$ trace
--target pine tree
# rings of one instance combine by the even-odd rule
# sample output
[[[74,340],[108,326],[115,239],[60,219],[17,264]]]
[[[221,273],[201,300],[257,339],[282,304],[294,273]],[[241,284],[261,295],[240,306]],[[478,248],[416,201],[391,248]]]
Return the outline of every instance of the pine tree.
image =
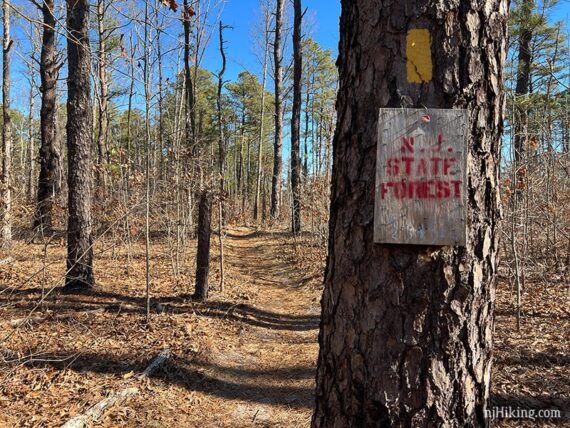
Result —
[[[37,205],[33,228],[49,234],[52,228],[53,204],[59,188],[60,158],[56,142],[56,106],[57,98],[56,91],[59,67],[56,59],[55,36],[55,28],[56,20],[54,14],[54,0],[45,0],[42,6],[43,24],[40,60],[41,95],[40,128],[41,139],[39,151],[39,157],[40,167],[37,192]]]
[[[93,256],[92,219],[93,176],[92,163],[92,144],[93,140],[92,125],[91,88],[91,64],[88,31],[89,31],[89,2],[85,0],[67,0],[67,27],[68,31],[67,42],[68,63],[67,134],[68,166],[68,208],[69,212],[67,229],[68,235],[67,273],[64,287],[69,290],[92,287],[94,283],[92,263]]]
[[[275,25],[273,49],[274,71],[274,81],[275,111],[274,118],[275,122],[274,145],[273,173],[272,180],[270,214],[272,218],[277,218],[279,214],[281,202],[280,197],[281,193],[282,171],[282,149],[283,127],[283,112],[282,63],[281,36],[284,11],[284,0],[276,0]]]
[[[484,426],[486,422],[484,410],[489,397],[495,277],[497,266],[499,207],[498,181],[503,103],[502,66],[506,47],[507,1],[488,0],[475,4],[442,2],[403,4],[378,0],[343,1],[339,60],[340,86],[337,104],[338,117],[334,147],[329,246],[320,332],[315,412],[312,427],[385,426]],[[470,160],[467,211],[468,237],[466,247],[435,247],[374,244],[373,236],[377,128],[379,107],[462,108],[469,110],[468,147]],[[427,30],[430,36],[432,72],[408,80],[405,51],[408,30]]]

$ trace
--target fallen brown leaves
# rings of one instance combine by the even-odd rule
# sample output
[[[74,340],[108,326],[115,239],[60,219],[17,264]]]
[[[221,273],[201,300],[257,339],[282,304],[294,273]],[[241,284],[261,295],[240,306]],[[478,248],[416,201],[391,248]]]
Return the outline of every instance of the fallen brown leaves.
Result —
[[[142,392],[106,414],[100,426],[191,427],[306,426],[310,419],[318,322],[318,287],[298,287],[302,277],[290,260],[294,246],[288,234],[259,232],[239,228],[231,231],[226,241],[226,292],[222,295],[214,289],[209,303],[194,303],[189,297],[193,291],[194,247],[190,248],[181,275],[174,277],[170,252],[166,242],[154,241],[152,264],[153,315],[150,327],[144,324],[144,261],[142,245],[134,244],[129,267],[125,247],[108,250],[110,242],[98,244],[95,269],[98,288],[86,294],[64,296],[57,287],[36,310],[34,322],[11,327],[10,320],[25,318],[47,290],[59,285],[64,268],[65,248],[49,246],[47,260],[43,260],[43,246],[19,244],[12,251],[15,262],[0,269],[0,341],[8,332],[13,334],[2,346],[8,361],[2,364],[0,379],[0,426],[58,426],[112,393],[130,387],[138,387]],[[164,369],[147,380],[139,381],[137,377],[160,350],[168,345],[173,355]],[[215,246],[212,251],[211,285],[218,284],[219,272]],[[29,275],[45,266],[45,271],[28,281]]]
[[[316,341],[325,250],[322,239],[308,233],[295,238],[288,233],[256,231],[239,227],[230,231],[226,240],[226,293],[212,292],[211,301],[202,305],[188,299],[193,290],[194,250],[191,246],[179,277],[174,276],[171,253],[166,242],[153,241],[152,273],[153,313],[151,326],[144,324],[144,268],[143,245],[134,244],[129,264],[125,247],[110,248],[109,242],[99,244],[95,270],[99,287],[85,295],[62,295],[57,288],[37,309],[38,321],[13,328],[9,321],[26,317],[44,293],[61,283],[65,256],[64,247],[49,247],[45,261],[42,246],[19,244],[11,252],[14,262],[0,267],[0,340],[10,332],[14,333],[0,348],[8,361],[0,364],[0,426],[43,427],[58,426],[110,394],[128,387],[138,387],[141,393],[108,412],[98,427],[132,426],[245,427],[249,426],[306,427],[310,421],[317,346]],[[570,403],[570,386],[568,382],[570,317],[565,283],[528,285],[524,298],[524,317],[520,334],[516,329],[513,291],[501,282],[497,294],[495,353],[492,394],[495,405],[528,408],[562,408]],[[163,347],[170,347],[172,356],[165,368],[150,379],[140,381],[136,378]],[[495,427],[537,426],[561,426],[560,421],[496,421]],[[217,248],[212,247],[211,284],[215,287],[219,279]]]
[[[515,291],[505,283],[500,283],[497,292],[496,317],[494,347],[494,364],[492,382],[493,405],[525,409],[557,409],[566,412],[566,418],[559,420],[501,420],[495,426],[505,427],[568,426],[570,413],[570,313],[568,301],[568,284],[561,282],[545,285],[541,282],[529,284],[523,295],[523,314],[520,333],[516,327]]]

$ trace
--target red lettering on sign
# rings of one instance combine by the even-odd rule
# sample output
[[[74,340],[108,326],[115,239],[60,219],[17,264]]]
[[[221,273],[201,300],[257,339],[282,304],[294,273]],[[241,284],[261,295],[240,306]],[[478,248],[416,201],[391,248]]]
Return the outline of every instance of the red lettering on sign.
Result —
[[[456,181],[451,181],[451,185],[452,183],[454,186],[454,193],[456,198],[459,198],[461,194],[461,187],[462,181],[454,180]]]
[[[394,157],[387,159],[386,172],[388,177],[415,177],[415,179],[394,179],[380,184],[379,190],[381,199],[392,197],[398,199],[429,199],[440,200],[452,198],[460,198],[462,190],[462,180],[446,180],[460,173],[457,167],[458,158],[453,155],[453,148],[443,148],[444,140],[442,134],[438,134],[435,144],[418,148],[418,154],[416,158],[414,137],[402,136],[401,156]],[[427,155],[430,151],[434,155]]]
[[[409,139],[405,137],[403,137],[402,140],[403,142],[401,150],[404,154],[407,150],[408,151],[411,153],[415,152],[414,151],[414,137],[410,137]]]
[[[441,134],[439,134],[437,138],[437,142],[435,146],[431,148],[433,149],[432,150],[437,152],[441,151],[442,146],[443,142],[443,138]]]
[[[385,183],[380,183],[380,193],[381,199],[386,199],[387,195],[393,194],[396,199],[439,199],[460,198],[461,194],[461,181],[455,180],[451,181],[439,180],[408,181],[403,180],[395,182],[390,181]],[[453,195],[452,193],[453,186]]]
[[[445,199],[450,197],[451,193],[450,189],[449,182],[445,181],[438,181],[437,184],[437,192],[436,197],[439,199]]]
[[[421,199],[425,199],[427,196],[428,191],[427,190],[427,183],[424,181],[419,181],[412,184],[414,186],[415,190],[415,194],[417,198]]]
[[[437,176],[441,174],[446,175],[456,175],[456,172],[453,168],[458,158],[450,158],[432,157],[427,160],[423,158],[417,159],[414,157],[401,157],[399,158],[389,158],[387,161],[387,174],[391,176],[397,176],[402,172],[408,176],[416,175],[417,176],[426,176],[428,173],[428,167],[427,163],[429,160],[431,175]]]
[[[440,163],[442,160],[443,159],[438,157],[434,157],[430,159],[432,167],[432,173],[433,175],[437,175],[439,174],[440,166],[439,168]]]
[[[416,160],[412,157],[402,157],[401,161],[405,163],[405,174],[409,176],[412,174],[412,163]]]
[[[406,196],[407,183],[403,182],[395,182],[393,188],[395,197],[399,199],[405,199],[407,195]]]
[[[381,199],[384,199],[386,194],[387,192],[388,194],[388,186],[394,183],[389,182],[391,183],[381,183],[380,187]]]
[[[420,176],[424,176],[427,175],[427,167],[425,159],[420,159],[419,163],[418,164],[416,175]]]
[[[387,162],[387,167],[388,169],[387,174],[393,176],[398,175],[399,171],[399,159],[395,158],[389,158]]]
[[[450,169],[457,160],[456,158],[445,158],[444,161],[443,167],[443,171],[444,175],[455,175],[455,171],[450,171]]]

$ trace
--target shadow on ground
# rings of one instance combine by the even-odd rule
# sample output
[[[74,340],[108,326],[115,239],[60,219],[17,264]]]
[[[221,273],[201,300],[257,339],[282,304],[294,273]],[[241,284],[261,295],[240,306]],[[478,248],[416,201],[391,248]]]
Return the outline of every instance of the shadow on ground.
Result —
[[[210,301],[202,303],[192,301],[192,295],[183,294],[172,297],[154,297],[152,303],[152,311],[156,313],[177,314],[191,314],[202,317],[235,321],[258,327],[276,330],[305,331],[317,329],[319,325],[319,316],[313,315],[297,315],[278,313],[260,309],[252,305],[241,303],[234,304],[221,301]],[[108,312],[137,313],[144,314],[146,310],[146,298],[142,296],[129,296],[95,289],[86,291],[76,295],[61,294],[62,287],[52,290],[53,297],[47,297],[44,307],[60,314],[64,311],[74,311],[91,310],[101,308]],[[4,298],[0,287],[0,307],[6,306],[28,312],[36,308],[42,292],[42,288],[29,288],[16,291],[19,297],[28,296],[26,300],[14,301],[10,298]]]
[[[313,389],[289,386],[271,385],[271,382],[314,378],[314,367],[292,367],[258,370],[251,370],[243,368],[226,367],[206,362],[196,361],[189,363],[173,356],[162,369],[154,373],[151,377],[167,384],[172,384],[180,386],[192,391],[197,391],[225,399],[234,399],[258,403],[274,405],[284,405],[296,408],[311,408],[313,404]],[[40,359],[27,361],[26,365],[36,368],[44,368],[48,367],[60,370],[70,370],[80,373],[88,372],[114,375],[122,377],[130,372],[142,373],[149,364],[150,360],[129,364],[124,361],[136,360],[136,356],[130,355],[113,356],[95,353],[87,353],[78,355],[70,355],[42,354]],[[232,379],[221,379],[226,376],[236,378],[242,381]]]

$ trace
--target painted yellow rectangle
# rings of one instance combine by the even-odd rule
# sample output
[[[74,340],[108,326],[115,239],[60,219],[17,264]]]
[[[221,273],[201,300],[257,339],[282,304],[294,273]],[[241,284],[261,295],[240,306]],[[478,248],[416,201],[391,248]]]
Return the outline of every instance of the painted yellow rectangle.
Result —
[[[407,64],[407,80],[411,83],[424,83],[432,80],[432,65],[431,42],[431,37],[430,32],[426,29],[410,29],[407,34],[406,52]]]

